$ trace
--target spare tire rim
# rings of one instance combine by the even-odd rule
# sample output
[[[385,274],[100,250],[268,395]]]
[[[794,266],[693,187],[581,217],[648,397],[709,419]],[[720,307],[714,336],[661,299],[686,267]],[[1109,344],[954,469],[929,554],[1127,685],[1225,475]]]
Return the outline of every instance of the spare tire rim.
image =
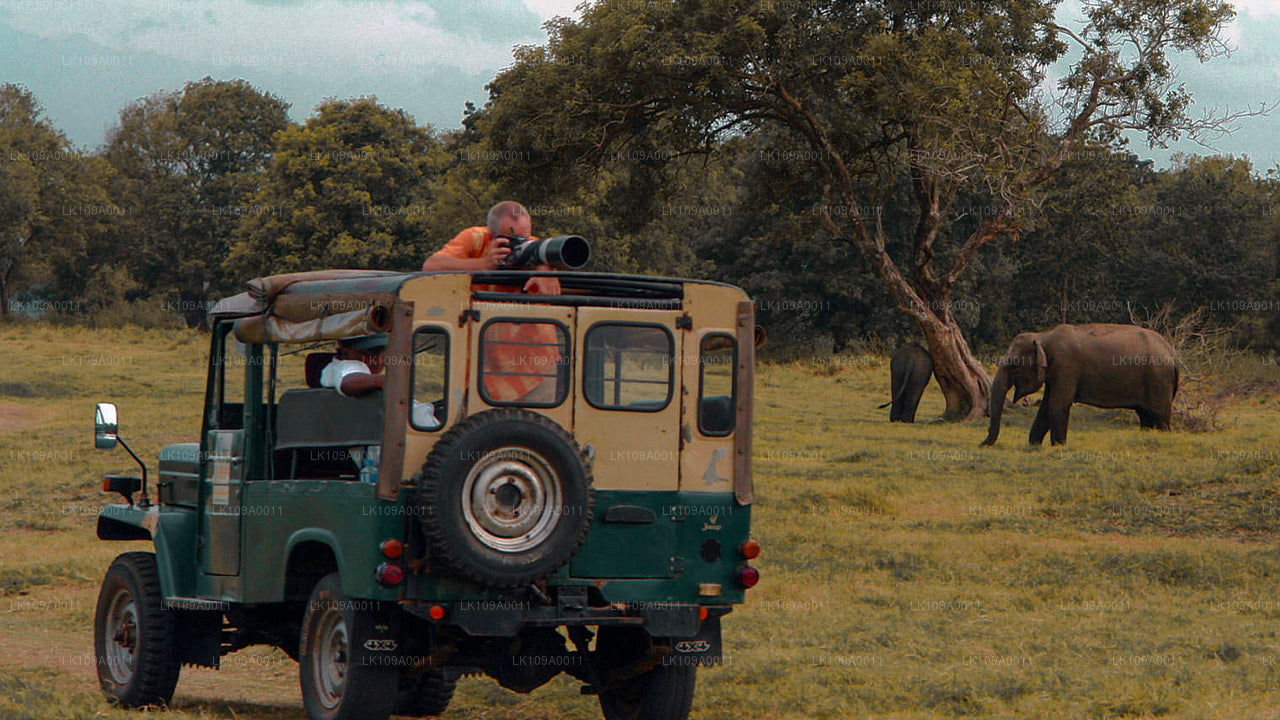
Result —
[[[136,606],[130,593],[126,590],[120,588],[112,598],[106,617],[104,632],[104,643],[105,665],[112,680],[119,685],[124,686],[130,683],[135,673],[138,638],[138,627]]]
[[[545,458],[528,448],[510,446],[488,452],[473,465],[466,478],[460,498],[464,517],[473,535],[487,547],[506,553],[520,553],[538,547],[550,537],[555,529],[560,510],[561,492],[559,476]]]

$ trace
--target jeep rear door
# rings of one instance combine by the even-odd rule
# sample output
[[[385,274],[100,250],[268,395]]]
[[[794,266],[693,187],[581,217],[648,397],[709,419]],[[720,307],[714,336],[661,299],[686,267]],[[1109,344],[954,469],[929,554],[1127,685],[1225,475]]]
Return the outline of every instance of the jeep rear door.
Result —
[[[676,491],[680,484],[680,376],[676,364],[682,355],[681,332],[676,325],[680,312],[582,306],[577,312],[578,391],[575,398],[574,433],[580,445],[594,449],[593,479],[598,490]]]

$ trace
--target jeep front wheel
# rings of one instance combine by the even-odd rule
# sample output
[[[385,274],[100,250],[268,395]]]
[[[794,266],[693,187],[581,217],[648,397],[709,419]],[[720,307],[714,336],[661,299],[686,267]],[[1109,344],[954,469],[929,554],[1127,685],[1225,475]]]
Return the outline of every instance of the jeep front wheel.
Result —
[[[370,601],[350,601],[343,595],[338,573],[330,573],[313,588],[304,616],[299,655],[301,690],[309,720],[385,720],[390,714],[395,701],[400,669],[392,665],[377,665],[359,661],[363,654],[354,644],[354,630],[359,624],[356,615],[373,611],[364,605]]]
[[[443,436],[431,452],[418,480],[424,530],[434,554],[459,574],[484,585],[511,587],[537,582],[564,565],[576,551],[588,528],[592,506],[591,475],[580,449],[566,431],[547,417],[518,408],[481,412],[460,423]]]
[[[172,613],[165,607],[154,553],[132,552],[117,556],[104,577],[96,608],[95,623],[95,652],[100,685],[109,698],[125,707],[167,704],[171,699],[179,677],[180,663],[174,648],[174,623]]]

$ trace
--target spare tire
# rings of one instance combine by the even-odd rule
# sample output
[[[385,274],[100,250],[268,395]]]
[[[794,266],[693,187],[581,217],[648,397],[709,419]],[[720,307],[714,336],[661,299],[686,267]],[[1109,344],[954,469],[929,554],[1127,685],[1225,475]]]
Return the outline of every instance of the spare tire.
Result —
[[[592,507],[592,479],[586,458],[570,434],[548,417],[515,408],[480,412],[455,425],[434,445],[417,480],[423,527],[433,557],[462,576],[487,586],[515,587],[539,581],[563,566],[574,555],[588,529]]]

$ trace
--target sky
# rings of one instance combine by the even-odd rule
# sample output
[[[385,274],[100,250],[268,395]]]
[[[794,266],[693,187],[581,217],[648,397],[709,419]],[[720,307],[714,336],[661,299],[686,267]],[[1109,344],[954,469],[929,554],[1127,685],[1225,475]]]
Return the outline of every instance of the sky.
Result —
[[[459,128],[465,102],[484,103],[486,83],[511,62],[514,46],[545,42],[544,21],[558,15],[574,15],[579,0],[0,0],[0,82],[18,82],[32,89],[54,123],[78,145],[91,149],[101,144],[123,105],[155,92],[177,90],[188,80],[241,78],[290,102],[292,119],[302,122],[323,98],[374,95],[385,105],[406,110],[420,123],[442,129]],[[1180,57],[1177,67],[1199,110],[1233,111],[1280,103],[1280,0],[1236,0],[1239,16],[1226,33],[1233,55],[1200,66],[1193,57]],[[1174,152],[1248,154],[1259,172],[1280,166],[1280,114],[1242,120],[1231,135],[1213,139],[1209,148],[1186,141],[1154,151],[1136,137],[1131,149],[1163,166]]]

